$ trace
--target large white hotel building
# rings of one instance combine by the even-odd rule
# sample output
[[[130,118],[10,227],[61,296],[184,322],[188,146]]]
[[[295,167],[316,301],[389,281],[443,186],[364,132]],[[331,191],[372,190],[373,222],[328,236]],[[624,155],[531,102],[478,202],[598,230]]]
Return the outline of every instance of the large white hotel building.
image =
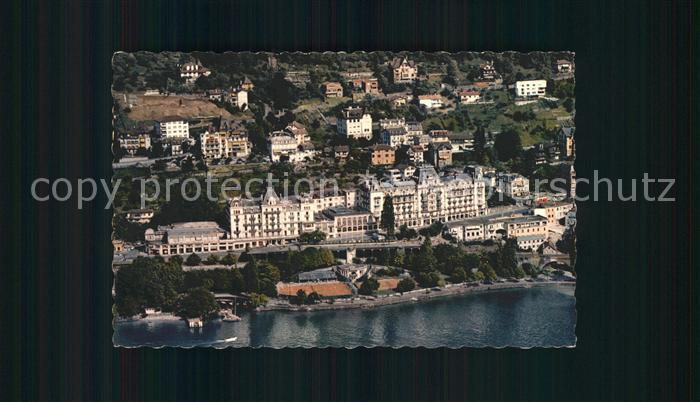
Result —
[[[282,245],[295,240],[302,234],[320,230],[330,238],[360,238],[370,231],[378,229],[385,197],[392,196],[396,226],[420,227],[427,226],[437,221],[447,222],[486,215],[487,211],[484,183],[465,174],[439,176],[431,165],[417,168],[414,178],[386,182],[368,181],[356,190],[329,191],[328,194],[315,193],[298,197],[279,197],[270,186],[260,199],[248,200],[233,197],[229,204],[229,229],[224,231],[213,222],[192,222],[158,227],[158,230],[148,229],[145,234],[149,253],[161,255],[186,254],[194,252],[210,252],[233,251],[273,245]]]
[[[474,180],[469,174],[459,174],[439,176],[432,166],[425,165],[418,168],[412,178],[387,181],[388,182],[365,181],[357,192],[357,203],[359,207],[368,211],[377,218],[381,216],[385,198],[391,196],[394,209],[395,223],[397,227],[404,225],[408,227],[421,227],[428,226],[437,221],[446,222],[485,215],[487,210],[485,183],[479,180]]]

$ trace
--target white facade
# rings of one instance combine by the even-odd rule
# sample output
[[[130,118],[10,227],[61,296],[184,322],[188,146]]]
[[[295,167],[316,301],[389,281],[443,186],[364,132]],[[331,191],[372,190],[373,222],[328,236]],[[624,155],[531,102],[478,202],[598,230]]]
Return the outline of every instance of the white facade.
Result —
[[[128,153],[133,155],[139,149],[151,149],[151,140],[149,134],[140,134],[137,136],[123,137],[119,139],[120,147],[128,152]]]
[[[379,129],[382,130],[389,129],[387,128],[403,127],[407,124],[404,118],[394,118],[392,119],[380,119],[379,122]]]
[[[369,113],[365,113],[362,108],[355,107],[351,107],[343,110],[341,116],[337,120],[337,126],[338,134],[344,137],[370,140],[372,137],[372,118]]]
[[[407,132],[405,128],[401,127],[391,127],[382,131],[381,136],[381,142],[394,148],[396,148],[400,146],[409,144],[410,140]]]
[[[419,104],[424,106],[428,109],[438,108],[444,106],[444,100],[442,96],[438,95],[420,95],[419,98]]]
[[[499,190],[505,195],[514,199],[528,197],[530,193],[529,188],[529,180],[522,175],[510,173],[512,174],[502,174],[497,176],[498,186]]]
[[[547,80],[527,80],[525,81],[517,81],[515,84],[515,93],[516,97],[544,97],[547,85]]]
[[[547,239],[547,219],[539,216],[527,215],[513,216],[489,218],[477,218],[451,222],[446,225],[451,235],[460,241],[472,241],[499,240],[503,238],[515,238],[519,248],[524,249],[535,250]]]
[[[561,219],[567,218],[567,214],[574,209],[574,203],[565,201],[563,202],[553,202],[537,206],[532,210],[533,214],[547,218],[548,222],[548,227],[552,228],[558,226]]]
[[[462,103],[467,104],[475,103],[479,101],[481,97],[480,93],[476,91],[463,91],[458,94],[460,99],[461,104]]]
[[[268,244],[282,244],[287,240],[295,239],[304,232],[311,232],[315,229],[314,222],[314,208],[309,199],[291,199],[278,197],[270,186],[260,202],[250,202],[236,198],[232,199],[229,212],[230,234],[231,238],[238,240],[244,239],[262,241]]]
[[[186,82],[190,84],[194,83],[200,76],[209,76],[211,73],[211,71],[203,66],[199,61],[182,64],[180,71],[180,76],[186,79]]]
[[[230,103],[236,106],[242,110],[248,110],[248,92],[243,90],[238,91],[234,91],[229,94],[229,99]]]
[[[278,131],[270,134],[268,141],[268,149],[270,156],[272,162],[277,162],[281,160],[283,156],[288,156],[295,153],[297,150],[298,145],[296,139],[292,136],[283,131]]]
[[[307,130],[305,126],[295,121],[286,126],[284,130],[295,138],[298,145],[301,145],[305,143],[310,142],[310,137]]]
[[[292,134],[286,131],[277,131],[270,133],[267,141],[268,151],[272,162],[277,162],[285,160],[291,163],[296,163],[313,158],[319,153],[314,148],[313,143],[307,142],[299,145],[296,137]]]
[[[201,148],[204,158],[209,159],[236,158],[247,158],[252,150],[247,135],[243,132],[217,132],[213,133],[205,132],[201,137]]]
[[[189,123],[185,119],[177,117],[166,117],[161,120],[156,122],[155,127],[157,134],[163,138],[189,138]]]
[[[421,227],[428,226],[437,221],[446,222],[484,215],[487,210],[484,184],[464,174],[439,177],[432,166],[423,166],[417,169],[412,179],[383,182],[371,181],[363,183],[358,192],[358,206],[369,211],[376,217],[380,217],[386,195],[391,196],[394,208],[395,222],[397,227],[404,224],[409,227]]]

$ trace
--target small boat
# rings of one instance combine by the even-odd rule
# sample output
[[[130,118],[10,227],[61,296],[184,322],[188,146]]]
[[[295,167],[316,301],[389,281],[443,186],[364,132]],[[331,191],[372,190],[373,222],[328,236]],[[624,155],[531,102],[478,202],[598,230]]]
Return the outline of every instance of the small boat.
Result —
[[[227,338],[222,341],[224,342],[233,342],[237,340],[237,337],[230,337],[232,338]]]
[[[415,297],[413,297],[409,300],[413,301],[417,301],[419,300]]]

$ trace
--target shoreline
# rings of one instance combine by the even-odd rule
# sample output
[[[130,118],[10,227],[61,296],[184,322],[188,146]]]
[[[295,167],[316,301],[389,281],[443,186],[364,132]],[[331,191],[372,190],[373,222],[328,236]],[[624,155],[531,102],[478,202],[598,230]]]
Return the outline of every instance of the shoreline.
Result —
[[[124,318],[122,317],[115,317],[112,324],[137,322],[144,323],[155,322],[178,321],[185,321],[181,317],[177,316],[172,313],[158,313],[154,314],[150,314],[145,317],[141,317],[137,316]]]
[[[556,286],[566,286],[575,287],[576,282],[566,281],[545,281],[541,282],[495,283],[490,285],[480,284],[476,286],[469,286],[465,283],[447,285],[439,290],[427,289],[419,289],[401,294],[397,293],[381,296],[356,296],[352,298],[331,303],[325,301],[318,304],[308,305],[298,305],[277,300],[256,308],[253,312],[260,313],[276,311],[299,312],[329,311],[334,310],[363,309],[371,309],[379,307],[408,303],[416,303],[453,296],[483,293],[494,291]],[[142,317],[114,318],[113,325],[124,323],[150,323],[184,321],[186,320],[171,313],[157,313]]]
[[[384,296],[357,296],[347,301],[324,302],[311,305],[295,305],[287,302],[281,303],[270,303],[265,306],[260,306],[253,311],[258,312],[279,311],[306,312],[332,310],[355,309],[361,308],[368,309],[385,306],[406,303],[418,303],[423,301],[447,297],[451,296],[502,290],[557,286],[568,286],[575,287],[576,282],[566,281],[544,281],[542,282],[518,282],[496,283],[489,285],[480,284],[476,286],[470,286],[464,284],[449,285],[438,290],[426,289],[415,290],[401,294],[397,293]]]

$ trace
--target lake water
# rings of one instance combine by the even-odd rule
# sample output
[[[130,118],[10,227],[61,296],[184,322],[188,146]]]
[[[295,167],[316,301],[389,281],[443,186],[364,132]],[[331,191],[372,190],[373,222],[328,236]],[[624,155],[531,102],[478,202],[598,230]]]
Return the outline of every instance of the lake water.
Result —
[[[403,346],[442,347],[502,347],[507,346],[528,347],[572,346],[576,343],[575,330],[576,314],[573,286],[553,286],[539,288],[502,290],[464,295],[457,295],[434,300],[380,307],[368,310],[361,309],[307,312],[279,312],[245,313],[240,322],[233,323],[218,321],[209,322],[202,329],[188,329],[184,321],[134,322],[115,323],[114,344],[120,346],[172,346],[193,347],[197,346],[218,347],[341,347],[378,346],[399,347]],[[237,336],[234,342],[222,341]]]

